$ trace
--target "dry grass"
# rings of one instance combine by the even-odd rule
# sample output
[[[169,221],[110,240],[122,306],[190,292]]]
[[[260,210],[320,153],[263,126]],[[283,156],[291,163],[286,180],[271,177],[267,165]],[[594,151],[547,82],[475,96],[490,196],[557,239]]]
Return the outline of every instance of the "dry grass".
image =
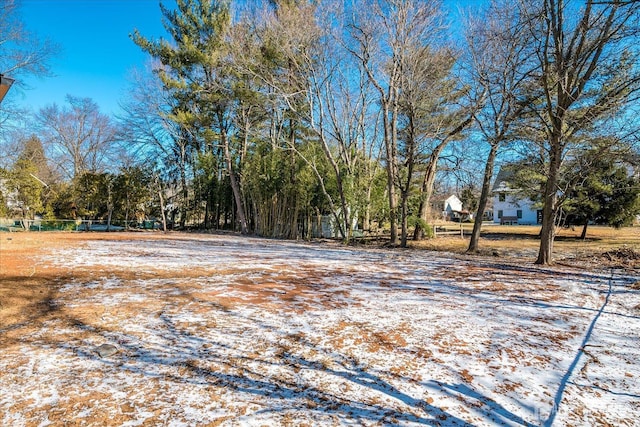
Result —
[[[19,335],[24,327],[33,327],[47,320],[56,309],[53,305],[58,287],[70,278],[89,281],[104,275],[104,270],[77,269],[67,265],[40,265],[36,259],[44,253],[53,252],[60,248],[80,246],[91,240],[116,240],[125,236],[114,233],[79,233],[57,232],[18,232],[14,233],[0,232],[0,322],[6,333],[0,336],[0,344],[5,340]]]
[[[574,229],[564,228],[559,230],[554,246],[554,258],[560,260],[570,259],[575,260],[600,256],[606,252],[623,248],[629,248],[636,251],[640,251],[640,227],[628,227],[620,229],[600,226],[592,226],[588,228],[587,238],[583,241],[580,237],[582,229],[578,227]],[[539,247],[538,235],[540,230],[540,226],[517,226],[483,225],[480,243],[480,253],[484,255],[497,255],[503,257],[524,257],[530,259],[536,255]],[[430,250],[445,251],[461,254],[466,251],[473,225],[464,223],[465,239],[457,236],[449,236],[417,242],[412,242],[412,247]],[[449,226],[452,230],[459,229],[457,225]]]

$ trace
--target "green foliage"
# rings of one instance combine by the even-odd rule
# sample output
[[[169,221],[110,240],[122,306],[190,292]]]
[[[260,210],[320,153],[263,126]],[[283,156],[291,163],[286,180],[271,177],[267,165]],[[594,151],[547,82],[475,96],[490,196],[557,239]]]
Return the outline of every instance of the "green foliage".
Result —
[[[85,172],[78,176],[68,187],[61,189],[52,207],[58,218],[74,218],[74,216],[85,219],[102,220],[107,219],[111,213],[111,220],[123,220],[144,219],[152,213],[159,214],[152,188],[153,184],[152,172],[148,169],[139,166],[125,167],[117,174]]]
[[[9,211],[6,202],[6,200],[1,190],[0,192],[0,218],[3,218],[9,216]]]
[[[113,214],[113,219],[129,220],[135,218],[145,218],[150,213],[154,211],[154,195],[151,188],[153,180],[151,171],[147,168],[136,166],[122,168],[119,174],[113,176],[111,183],[111,191]]]
[[[243,170],[245,188],[250,197],[255,215],[255,232],[263,236],[291,238],[297,234],[296,224],[300,216],[306,213],[325,212],[324,206],[326,202],[317,188],[317,181],[308,164],[304,162],[292,151],[273,146],[265,140],[255,143],[254,150],[248,157]],[[313,156],[312,143],[300,148],[305,155]],[[322,163],[315,167],[326,168]]]
[[[54,218],[63,219],[75,219],[75,204],[73,190],[72,186],[69,184],[60,184],[55,187],[54,193],[55,195],[52,199],[49,204],[51,210]]]
[[[591,222],[619,227],[631,225],[636,217],[640,212],[640,180],[629,174],[626,166],[611,153],[604,154],[594,149],[583,156],[582,162],[588,161],[591,166],[586,175],[571,193],[564,207],[567,214],[567,223],[581,225]]]
[[[8,172],[4,169],[0,167],[0,218],[8,216],[9,210],[7,204],[7,194],[8,190],[6,186],[6,181],[8,176]]]
[[[243,148],[238,146],[236,119],[236,109],[241,102],[239,97],[251,92],[247,87],[238,84],[238,77],[228,65],[231,18],[230,2],[225,0],[177,0],[175,11],[161,5],[165,28],[173,41],[146,39],[137,32],[131,37],[138,46],[160,61],[163,66],[155,69],[171,101],[171,112],[166,115],[167,120],[174,122],[181,131],[180,144],[184,144],[189,154],[186,159],[180,158],[178,168],[183,187],[187,185],[187,173],[193,172],[193,187],[182,188],[181,213],[180,222],[186,226],[187,216],[195,223],[208,227],[226,226],[233,206],[237,206],[234,217],[240,224],[242,231],[246,233],[242,189],[239,183],[238,172],[242,170]],[[230,199],[229,190],[233,191]]]
[[[519,161],[503,166],[502,170],[511,188],[517,191],[519,197],[528,199],[534,202],[542,203],[542,190],[546,182],[546,176],[544,170],[546,165],[537,157],[530,156]]]
[[[571,225],[582,225],[589,223],[608,225],[618,227],[630,225],[640,212],[640,180],[629,173],[631,166],[628,161],[628,149],[621,149],[622,145],[607,138],[597,138],[592,140],[584,140],[582,149],[574,150],[572,158],[563,165],[560,171],[561,179],[559,186],[564,191],[559,197],[559,203],[566,215],[565,223]],[[518,162],[502,167],[511,187],[518,190],[521,197],[526,197],[533,201],[542,202],[541,197],[546,180],[544,172],[545,165],[535,157],[529,157]]]
[[[478,202],[479,202],[477,193],[473,185],[468,185],[463,188],[460,195],[460,199],[463,205],[464,209],[472,213],[476,213],[478,206]]]
[[[8,198],[12,198],[14,203],[14,207],[22,218],[33,219],[34,215],[43,212],[42,193],[43,185],[34,177],[38,171],[34,163],[29,160],[19,158],[7,175],[6,185]]]
[[[413,215],[408,217],[408,223],[409,227],[414,227],[419,226],[423,231],[425,238],[432,238],[435,236],[434,232],[433,227],[420,217],[414,216]]]
[[[112,175],[105,173],[84,172],[75,178],[72,184],[74,201],[76,201],[77,210],[77,214],[80,218],[87,219],[101,219],[106,217],[112,200],[111,192],[112,190]]]

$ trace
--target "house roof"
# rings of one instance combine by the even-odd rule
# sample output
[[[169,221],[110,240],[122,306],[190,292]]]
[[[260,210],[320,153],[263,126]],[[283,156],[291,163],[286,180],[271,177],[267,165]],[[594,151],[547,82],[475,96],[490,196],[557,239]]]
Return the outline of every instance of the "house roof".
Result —
[[[514,176],[514,172],[511,170],[503,168],[500,168],[499,172],[495,179],[494,184],[492,188],[492,192],[513,190],[512,189],[509,184],[513,176]]]

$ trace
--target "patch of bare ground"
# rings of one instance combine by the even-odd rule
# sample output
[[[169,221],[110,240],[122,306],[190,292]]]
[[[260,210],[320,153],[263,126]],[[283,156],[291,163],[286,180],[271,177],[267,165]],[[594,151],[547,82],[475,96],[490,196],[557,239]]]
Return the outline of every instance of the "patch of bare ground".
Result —
[[[16,233],[0,233],[0,328],[3,332],[0,336],[0,344],[7,339],[11,339],[23,333],[25,328],[32,329],[44,320],[50,317],[56,309],[55,303],[56,291],[59,284],[68,273],[65,268],[57,268],[51,265],[45,268],[36,261],[36,257],[46,248],[55,249],[60,242],[49,242],[45,235],[38,234]]]
[[[558,264],[585,269],[618,268],[640,270],[640,226],[617,229],[603,226],[591,226],[585,239],[580,238],[581,228],[559,228],[554,246],[554,258]],[[479,248],[477,255],[521,263],[531,263],[536,259],[539,246],[539,226],[517,226],[483,225]],[[472,224],[463,224],[465,238],[457,236],[445,236],[427,240],[410,242],[411,247],[435,251],[466,255]],[[458,224],[448,226],[458,228]]]
[[[194,235],[147,233],[0,233],[0,350],[3,354],[4,384],[15,390],[30,389],[30,395],[12,394],[0,407],[24,421],[15,425],[83,425],[132,424],[141,420],[144,425],[193,424],[197,415],[208,425],[238,425],[244,416],[253,417],[255,424],[328,425],[360,422],[364,424],[484,424],[497,412],[511,423],[527,424],[533,419],[517,403],[539,393],[541,402],[552,401],[554,389],[534,382],[540,372],[551,372],[550,378],[563,376],[554,370],[565,365],[603,299],[599,279],[575,285],[573,273],[534,268],[517,257],[502,260],[455,255],[460,263],[447,258],[392,250],[357,251],[363,259],[344,260],[351,255],[332,242],[317,251],[288,242],[234,241],[233,257],[225,258],[226,241]],[[117,355],[101,359],[94,348],[103,342],[118,346]],[[636,252],[607,248],[609,261],[634,258]],[[623,381],[631,382],[639,375],[636,366],[626,361]],[[36,377],[54,381],[33,382]]]

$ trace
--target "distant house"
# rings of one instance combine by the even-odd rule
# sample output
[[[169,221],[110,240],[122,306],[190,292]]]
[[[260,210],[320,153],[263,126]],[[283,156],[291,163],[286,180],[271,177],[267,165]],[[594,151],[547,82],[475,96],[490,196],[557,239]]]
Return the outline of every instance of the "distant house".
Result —
[[[458,212],[462,211],[463,204],[462,203],[460,199],[455,195],[450,195],[444,202],[444,207],[443,211],[448,214],[450,214],[453,212]]]
[[[518,189],[511,186],[510,181],[511,173],[501,169],[497,176],[492,190],[493,200],[493,222],[496,224],[519,225],[524,225],[541,224],[542,210],[537,208],[534,202],[527,198],[520,195]]]
[[[444,202],[443,210],[442,214],[444,219],[450,221],[463,221],[467,219],[472,217],[471,213],[467,210],[463,210],[463,205],[460,199],[455,195],[450,195]]]

